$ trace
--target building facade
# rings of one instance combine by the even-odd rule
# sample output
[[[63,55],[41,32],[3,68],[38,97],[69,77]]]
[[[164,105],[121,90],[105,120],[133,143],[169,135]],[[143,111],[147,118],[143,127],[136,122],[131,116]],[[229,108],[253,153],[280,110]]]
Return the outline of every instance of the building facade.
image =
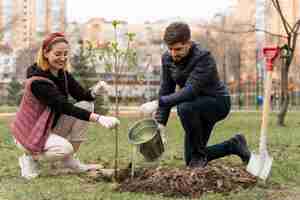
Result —
[[[35,42],[45,34],[50,32],[59,31],[64,31],[66,23],[66,0],[0,0],[0,30],[3,30],[3,35],[2,42],[7,43],[13,47],[11,48],[24,48]]]
[[[66,0],[0,0],[0,33],[2,33],[0,40],[0,103],[7,94],[7,86],[14,76],[19,80],[23,80],[26,69],[26,67],[32,63],[36,54],[36,52],[32,50],[37,46],[37,42],[41,41],[42,37],[49,32],[55,32],[57,31],[64,32],[66,24]]]
[[[244,74],[255,74],[256,64],[256,40],[257,40],[255,31],[251,31],[247,32],[247,30],[251,29],[251,26],[255,26],[256,22],[256,5],[255,1],[251,0],[236,0],[235,5],[232,10],[233,11],[229,21],[232,23],[232,27],[238,27],[237,33],[238,31],[241,34],[235,34],[234,36],[238,40],[237,43],[241,52],[241,67],[243,70]]]

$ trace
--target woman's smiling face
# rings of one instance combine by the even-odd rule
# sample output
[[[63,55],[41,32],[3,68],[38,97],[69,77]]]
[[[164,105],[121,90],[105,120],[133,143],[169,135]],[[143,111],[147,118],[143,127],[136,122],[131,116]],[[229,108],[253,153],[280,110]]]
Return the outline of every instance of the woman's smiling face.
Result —
[[[66,42],[59,42],[55,44],[54,43],[50,50],[44,53],[44,55],[48,62],[50,67],[50,70],[57,71],[61,69],[64,69],[67,63],[68,58],[69,46]]]

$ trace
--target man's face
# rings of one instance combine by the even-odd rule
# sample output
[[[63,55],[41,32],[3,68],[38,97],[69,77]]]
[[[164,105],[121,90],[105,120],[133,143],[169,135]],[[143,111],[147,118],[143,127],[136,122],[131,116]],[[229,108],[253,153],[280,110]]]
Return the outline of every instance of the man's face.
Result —
[[[170,56],[171,55],[174,62],[178,62],[184,58],[188,53],[191,46],[191,41],[190,41],[183,43],[184,42],[179,42],[172,45],[168,45],[168,51],[170,52]]]

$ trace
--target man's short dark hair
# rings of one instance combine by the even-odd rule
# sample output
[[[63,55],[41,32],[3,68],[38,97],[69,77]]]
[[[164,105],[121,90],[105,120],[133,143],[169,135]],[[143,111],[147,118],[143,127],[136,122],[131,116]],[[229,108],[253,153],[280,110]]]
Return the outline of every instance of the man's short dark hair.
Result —
[[[183,22],[174,22],[167,26],[167,27],[165,30],[163,39],[166,44],[168,45],[172,45],[176,43],[181,42],[183,43],[189,41],[191,37],[191,32],[188,24],[187,24]]]

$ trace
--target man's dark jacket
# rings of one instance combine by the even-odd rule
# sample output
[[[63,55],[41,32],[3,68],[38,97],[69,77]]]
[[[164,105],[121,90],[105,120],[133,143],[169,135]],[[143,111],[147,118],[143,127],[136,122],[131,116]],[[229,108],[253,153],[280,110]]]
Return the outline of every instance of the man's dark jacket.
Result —
[[[209,96],[213,97],[222,96],[228,96],[229,94],[227,89],[223,82],[219,78],[215,60],[209,51],[203,49],[197,44],[193,42],[191,47],[187,56],[177,63],[174,62],[169,52],[164,53],[162,57],[161,81],[159,94],[160,104],[155,117],[159,123],[166,125],[170,112],[172,106],[177,105],[182,102],[189,101],[201,96]],[[181,89],[180,91],[174,92],[177,84]],[[162,105],[162,100],[166,99],[168,105]]]

